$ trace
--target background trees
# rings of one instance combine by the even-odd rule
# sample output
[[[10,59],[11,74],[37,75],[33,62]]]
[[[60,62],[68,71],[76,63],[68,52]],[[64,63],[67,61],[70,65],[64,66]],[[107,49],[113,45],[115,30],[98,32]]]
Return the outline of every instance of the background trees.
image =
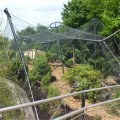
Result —
[[[120,25],[120,6],[120,1],[118,0],[86,0],[70,0],[67,5],[65,3],[64,6],[62,14],[63,23],[69,26],[76,28],[80,27],[82,25],[88,21],[92,18],[97,18],[102,21],[105,26],[102,32],[103,35],[107,35],[114,32],[119,29]]]

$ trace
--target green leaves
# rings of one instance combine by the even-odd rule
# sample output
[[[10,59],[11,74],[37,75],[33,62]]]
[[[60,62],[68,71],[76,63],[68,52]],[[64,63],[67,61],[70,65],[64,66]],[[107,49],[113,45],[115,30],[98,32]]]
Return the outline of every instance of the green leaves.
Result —
[[[102,22],[105,26],[101,34],[103,35],[107,35],[112,33],[116,31],[120,28],[120,1],[118,0],[86,0],[70,0],[72,1],[67,3],[69,4],[65,5],[64,6],[62,14],[63,23],[67,25],[72,27],[77,28],[84,24],[88,21],[93,18],[97,18],[102,21]]]
[[[76,68],[68,69],[68,72],[64,74],[63,79],[65,79],[69,81],[69,85],[71,86],[75,83],[76,79],[78,84],[79,83],[76,87],[76,91],[78,91],[88,89],[97,88],[101,86],[101,81],[103,77],[100,71],[94,70],[93,66],[89,65],[85,66],[84,65],[80,65],[78,66],[74,67]],[[87,93],[88,97],[88,98],[92,103],[94,100],[97,96],[98,92],[90,92],[92,93]]]

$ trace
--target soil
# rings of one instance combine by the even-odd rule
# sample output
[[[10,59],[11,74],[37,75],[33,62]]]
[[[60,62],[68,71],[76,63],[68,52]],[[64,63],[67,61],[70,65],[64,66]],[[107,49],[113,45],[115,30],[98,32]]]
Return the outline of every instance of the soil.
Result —
[[[92,120],[93,117],[91,116],[97,116],[97,115],[102,117],[102,120],[118,120],[120,119],[119,116],[114,115],[110,114],[107,113],[105,109],[104,108],[103,110],[104,106],[98,106],[91,108],[87,109],[87,116],[86,114],[87,118],[84,120],[90,120],[88,119]],[[57,67],[52,73],[52,75],[56,77],[57,79],[56,81],[52,83],[52,84],[58,88],[59,88],[60,92],[61,95],[66,94],[70,92],[70,87],[67,82],[68,81],[63,81],[62,78],[63,72],[62,74],[62,69],[61,67]],[[66,105],[70,107],[71,110],[76,110],[81,108],[82,101],[80,100],[82,99],[74,99],[73,97],[69,97],[65,99],[66,101]],[[112,77],[108,79],[107,78],[108,82],[114,83],[112,84],[117,84],[112,78]],[[85,106],[88,106],[93,104],[94,103],[90,103],[86,98],[85,102]],[[48,63],[52,65],[56,65],[59,63]],[[66,69],[68,68],[64,67],[65,72],[68,70]],[[52,70],[53,69],[55,68],[51,66]],[[98,104],[101,101],[97,101]],[[79,118],[75,119],[78,120],[78,119]],[[67,112],[68,114],[68,111]]]
[[[70,92],[71,89],[70,86],[69,86],[67,81],[63,81],[62,78],[63,73],[62,68],[61,66],[58,65],[60,65],[60,63],[47,63],[51,65],[52,72],[52,76],[53,76],[51,80],[53,86],[55,86],[59,89],[60,93],[60,95],[66,94]],[[102,116],[102,120],[119,120],[119,116],[111,115],[113,114],[108,114],[105,109],[101,109],[105,106],[95,106],[97,107],[87,109],[85,117],[85,120],[93,120],[93,116],[99,115],[97,116]],[[69,97],[65,99],[66,107],[66,113],[68,113],[72,111],[80,109],[81,107],[82,102],[81,99],[74,99],[73,97]],[[47,94],[42,92],[42,90],[41,90],[39,85],[37,85],[32,87],[35,99],[35,100],[39,100],[44,99],[47,97]],[[49,112],[45,111],[41,111],[39,106],[37,106],[37,108],[40,120],[49,120],[51,116]],[[85,102],[85,106],[89,106],[90,105],[94,103],[89,103],[89,102],[86,98]],[[63,111],[65,110],[64,106],[63,105],[59,108]],[[25,90],[29,92],[29,90],[28,86],[24,88]],[[29,69],[31,69],[34,67],[31,65],[29,65]],[[64,69],[65,73],[67,70],[67,69],[65,66]],[[110,78],[109,77],[110,82],[112,82],[114,81]],[[55,66],[60,66],[58,68]],[[79,120],[78,118],[75,120]],[[104,83],[103,84],[106,86]],[[24,84],[23,82],[22,84]],[[114,84],[116,84],[115,82]],[[99,102],[98,100],[97,102]]]

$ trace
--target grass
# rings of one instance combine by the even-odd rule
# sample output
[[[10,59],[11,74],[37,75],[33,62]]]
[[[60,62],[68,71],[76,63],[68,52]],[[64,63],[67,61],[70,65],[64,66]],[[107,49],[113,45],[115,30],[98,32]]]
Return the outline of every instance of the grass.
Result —
[[[11,88],[9,88],[5,82],[5,81],[0,79],[0,106],[4,108],[5,107],[11,106],[16,104],[14,100],[12,98],[12,93]],[[3,118],[3,120],[14,120],[12,119],[19,120],[24,119],[23,114],[21,110],[13,110],[15,111],[10,111],[2,114]]]

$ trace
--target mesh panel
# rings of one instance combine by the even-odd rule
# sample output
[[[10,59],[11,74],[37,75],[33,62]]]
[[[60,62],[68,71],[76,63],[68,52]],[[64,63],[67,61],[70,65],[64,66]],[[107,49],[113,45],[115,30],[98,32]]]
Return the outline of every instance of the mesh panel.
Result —
[[[56,29],[54,25],[52,29],[48,28],[46,29],[40,28],[39,30],[35,27],[25,22],[11,14],[11,19],[13,23],[22,55],[26,65],[28,65],[29,72],[34,68],[34,61],[37,57],[46,53],[46,56],[52,53],[53,57],[49,56],[48,64],[50,64],[52,69],[52,76],[53,74],[52,81],[53,81],[56,74],[55,70],[58,69],[58,74],[56,82],[52,84],[58,87],[60,91],[60,94],[65,94],[70,92],[74,92],[81,84],[86,84],[86,81],[81,80],[81,76],[83,75],[87,65],[92,65],[95,70],[99,70],[104,77],[103,78],[101,86],[106,86],[113,85],[106,77],[110,76],[114,76],[116,82],[114,85],[119,83],[120,69],[119,64],[120,66],[119,57],[119,45],[118,34],[110,37],[104,41],[105,37],[98,35],[102,30],[103,26],[104,27],[102,23],[96,19],[94,19],[89,22],[81,27],[77,29],[72,28],[62,24]],[[14,39],[9,23],[7,23],[4,33],[5,46],[0,54],[0,67],[3,73],[5,71],[4,77],[2,73],[1,75],[4,78],[6,78],[5,74],[10,75],[9,79],[14,82],[20,85],[26,92],[26,97],[27,96],[31,102],[32,98],[30,92],[29,86],[26,79],[27,79],[24,71],[19,71],[13,75],[12,70],[10,74],[6,72],[10,64],[14,66],[20,65],[19,67],[24,68],[21,61],[21,57],[18,50],[18,47]],[[71,97],[51,103],[46,103],[42,105],[38,105],[37,110],[40,119],[46,119],[55,118],[75,110],[81,108],[81,104],[78,105],[78,102],[82,103],[81,96],[77,96]],[[59,76],[63,74],[61,69],[64,69],[65,73],[67,68],[71,69],[83,63],[84,67],[80,72],[74,73],[77,74],[72,89],[66,81],[63,86],[63,84],[57,85],[57,80],[61,78]],[[34,99],[37,100],[48,98],[47,93],[48,95],[48,88],[44,89],[46,90],[41,89],[41,81],[37,81],[37,84],[34,84],[34,81],[31,81],[31,83]],[[103,101],[108,100],[114,98],[114,89],[110,90],[105,90],[100,93],[100,97],[98,97],[98,101]],[[15,78],[15,74],[21,73],[20,78]],[[32,61],[28,64],[28,55]],[[89,79],[89,85],[92,85],[92,81]],[[14,63],[14,59],[17,59],[18,63]],[[84,119],[89,116],[89,114],[84,116]],[[70,58],[70,64],[67,63]],[[73,103],[77,103],[77,105],[72,105]],[[40,75],[38,79],[42,79]],[[86,93],[86,101],[88,95]],[[22,101],[23,104],[27,101]],[[29,73],[28,77],[31,77]],[[38,86],[40,89],[38,92]],[[87,101],[85,105],[88,105]],[[96,25],[96,32],[95,30],[95,26]],[[97,24],[94,25],[93,22]],[[80,79],[82,82],[80,84]],[[57,114],[55,113],[57,109]],[[102,95],[103,99],[101,100]],[[71,105],[67,104],[70,103]],[[94,117],[90,118],[93,119]],[[106,97],[103,97],[105,95]]]

